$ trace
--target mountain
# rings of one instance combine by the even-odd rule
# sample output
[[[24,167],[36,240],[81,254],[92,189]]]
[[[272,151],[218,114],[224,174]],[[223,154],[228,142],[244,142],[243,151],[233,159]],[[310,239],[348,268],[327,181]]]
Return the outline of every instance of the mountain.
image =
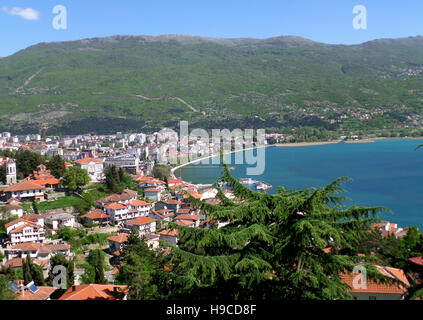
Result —
[[[283,132],[306,126],[332,131],[339,130],[345,132],[359,130],[365,132],[375,129],[390,130],[398,126],[419,128],[423,97],[423,37],[375,40],[358,45],[332,45],[292,36],[284,36],[265,39],[225,39],[183,35],[141,36],[117,35],[103,38],[96,38],[65,42],[40,43],[0,60],[0,129],[20,133],[42,132],[51,134],[108,133],[119,131],[153,131],[165,126],[176,127],[180,119],[189,120],[190,127],[215,128],[266,128]]]

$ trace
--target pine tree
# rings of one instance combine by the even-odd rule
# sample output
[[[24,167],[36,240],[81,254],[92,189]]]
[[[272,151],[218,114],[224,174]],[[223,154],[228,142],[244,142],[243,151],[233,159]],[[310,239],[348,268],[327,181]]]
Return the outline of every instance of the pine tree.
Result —
[[[218,196],[223,202],[218,205],[211,205],[190,196],[190,202],[206,213],[211,223],[210,228],[189,228],[170,223],[170,227],[178,229],[179,247],[172,247],[172,262],[174,278],[173,295],[178,298],[217,299],[351,299],[348,286],[341,280],[340,275],[344,272],[349,272],[360,263],[366,267],[368,278],[387,281],[371,263],[366,262],[371,258],[345,254],[345,249],[352,248],[367,234],[371,224],[378,221],[378,213],[387,208],[379,207],[345,207],[342,202],[348,198],[338,195],[344,191],[340,186],[348,178],[341,178],[324,187],[301,190],[285,190],[282,186],[275,195],[252,191],[230,175],[228,167],[224,165],[221,181],[227,183],[234,191],[235,196],[244,202],[236,203],[226,198],[219,188]],[[216,221],[227,222],[224,227],[218,228]],[[325,248],[331,248],[332,253],[325,253]]]
[[[31,282],[32,280],[32,276],[31,271],[32,263],[30,255],[30,253],[28,250],[27,255],[27,256],[24,263],[23,264],[23,271],[24,281],[25,285]]]

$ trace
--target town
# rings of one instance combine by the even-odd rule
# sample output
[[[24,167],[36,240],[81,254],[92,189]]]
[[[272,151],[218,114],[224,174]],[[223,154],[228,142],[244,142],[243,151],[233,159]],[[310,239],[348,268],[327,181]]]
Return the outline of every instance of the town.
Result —
[[[0,135],[0,167],[3,173],[4,185],[0,187],[0,209],[2,225],[0,259],[2,271],[13,269],[21,278],[10,282],[10,291],[20,300],[47,300],[126,299],[130,287],[115,283],[115,276],[119,273],[124,247],[131,235],[136,234],[153,251],[159,250],[165,254],[178,245],[178,228],[170,227],[170,223],[187,228],[209,228],[212,223],[217,223],[217,229],[225,226],[229,222],[211,220],[205,210],[193,203],[193,199],[212,205],[220,204],[224,200],[218,195],[221,190],[211,185],[195,185],[175,176],[171,167],[159,163],[161,146],[166,143],[168,137],[158,134],[122,134],[98,136],[89,135],[41,138],[41,135],[14,136],[6,132]],[[403,270],[379,264],[380,273],[400,282],[400,284],[372,284],[364,288],[355,288],[351,277],[345,274],[341,279],[351,287],[351,293],[357,299],[403,299],[411,285]],[[57,296],[58,288],[43,281],[52,277],[52,270],[57,261],[74,264],[72,276],[66,291]],[[409,230],[389,222],[383,222],[371,226],[384,237],[404,238]],[[97,254],[101,259],[100,268],[105,269],[101,283],[93,279],[93,267],[98,268],[94,258]],[[226,187],[221,194],[235,204],[245,201],[235,196],[234,190]],[[191,151],[197,153],[204,149],[194,143],[189,146]],[[409,260],[419,266],[423,265],[422,257],[414,257]],[[38,275],[27,276],[28,265],[32,265],[32,270],[38,270]],[[247,179],[240,179],[241,184],[249,184]],[[326,248],[325,252],[330,255],[332,248]],[[26,152],[25,157],[18,155]]]

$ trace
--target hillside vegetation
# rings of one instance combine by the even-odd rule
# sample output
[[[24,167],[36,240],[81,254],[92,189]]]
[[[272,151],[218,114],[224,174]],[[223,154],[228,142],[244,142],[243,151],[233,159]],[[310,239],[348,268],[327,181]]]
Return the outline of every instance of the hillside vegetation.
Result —
[[[328,45],[297,37],[279,37],[267,39],[217,39],[187,36],[170,35],[157,37],[143,36],[115,36],[66,42],[40,43],[0,60],[0,129],[20,133],[38,132],[51,134],[108,133],[119,131],[140,131],[151,132],[164,126],[177,127],[179,119],[190,120],[190,127],[215,128],[265,128],[286,133],[304,126],[335,132],[352,131],[391,130],[400,126],[419,130],[423,92],[423,37],[377,40],[357,45]]]

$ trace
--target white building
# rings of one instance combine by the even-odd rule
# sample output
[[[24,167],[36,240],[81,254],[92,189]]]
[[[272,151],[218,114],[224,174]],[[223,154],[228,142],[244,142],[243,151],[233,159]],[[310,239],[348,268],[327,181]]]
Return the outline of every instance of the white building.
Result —
[[[91,181],[97,182],[103,179],[104,175],[103,176],[104,165],[103,161],[97,159],[91,158],[86,158],[75,161],[75,164],[81,168],[87,170],[89,175],[91,179]]]

